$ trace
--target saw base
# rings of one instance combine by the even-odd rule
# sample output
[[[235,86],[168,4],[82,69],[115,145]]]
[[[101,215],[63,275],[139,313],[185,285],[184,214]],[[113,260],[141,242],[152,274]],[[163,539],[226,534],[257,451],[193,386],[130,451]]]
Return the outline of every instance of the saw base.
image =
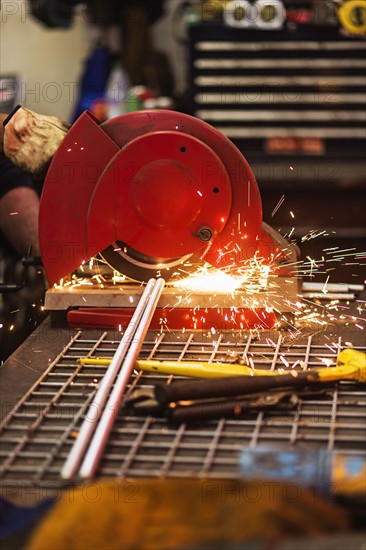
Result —
[[[218,307],[229,308],[272,308],[282,313],[294,310],[293,305],[298,299],[299,287],[297,278],[275,277],[273,287],[269,281],[269,290],[253,294],[242,290],[237,290],[234,294],[205,292],[190,292],[169,286],[165,288],[159,302],[158,307],[171,308],[214,308]],[[45,310],[66,310],[72,307],[135,307],[145,287],[135,283],[126,283],[122,285],[107,284],[101,289],[80,286],[54,287],[46,292],[45,299]]]
[[[164,289],[158,305],[154,328],[159,328],[162,324],[169,329],[181,329],[210,328],[210,325],[236,329],[241,324],[245,328],[260,328],[262,322],[264,328],[274,328],[281,320],[283,314],[287,315],[293,313],[295,304],[298,300],[299,284],[296,278],[277,277],[269,277],[268,290],[254,293],[243,290],[237,290],[233,293],[191,292],[168,286]],[[88,312],[99,309],[100,319],[98,323],[98,315],[94,315],[93,326],[106,327],[124,325],[126,320],[139,301],[144,287],[132,282],[122,284],[107,284],[102,288],[76,286],[54,287],[46,292],[45,307],[52,315],[65,318],[68,311],[88,308]],[[89,327],[86,315],[84,323],[81,315],[77,321],[68,322],[72,326]],[[113,311],[121,315],[121,322],[116,321],[117,316],[112,319]]]

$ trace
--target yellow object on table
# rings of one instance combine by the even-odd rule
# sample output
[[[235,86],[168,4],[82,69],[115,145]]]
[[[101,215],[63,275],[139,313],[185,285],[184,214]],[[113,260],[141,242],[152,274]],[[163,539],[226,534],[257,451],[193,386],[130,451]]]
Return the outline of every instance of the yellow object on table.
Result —
[[[366,34],[366,0],[347,0],[342,4],[341,4],[338,10],[338,17],[341,24],[346,30],[352,34],[359,35]]]
[[[297,488],[295,499],[288,486],[281,483],[244,482],[239,480],[161,479],[139,479],[133,481],[120,479],[99,480],[66,490],[30,540],[25,550],[179,550],[193,548],[220,548],[254,539],[272,541],[292,535],[299,536],[341,532],[348,528],[348,518],[343,510],[322,500],[306,490]]]
[[[190,377],[203,379],[208,378],[228,377],[235,376],[273,376],[289,374],[296,376],[297,371],[291,369],[278,371],[278,370],[271,371],[263,369],[255,369],[248,366],[235,363],[213,363],[189,361],[167,361],[145,360],[137,360],[134,367],[143,371],[164,374]],[[340,380],[354,380],[358,382],[366,382],[366,354],[362,352],[349,348],[340,352],[338,359],[337,366],[312,369],[305,372],[311,376],[313,372],[319,381],[330,382]],[[108,358],[93,358],[86,357],[78,359],[81,364],[94,365],[103,365],[108,366],[112,360]]]
[[[137,360],[134,367],[145,372],[155,372],[161,374],[184,376],[196,378],[214,378],[226,376],[237,376],[239,375],[252,376],[256,374],[270,375],[274,373],[267,370],[257,370],[247,366],[234,363],[213,363],[189,361],[183,361],[179,362],[175,361]],[[103,365],[108,366],[112,360],[105,358],[82,358],[79,360],[81,364],[96,365]]]

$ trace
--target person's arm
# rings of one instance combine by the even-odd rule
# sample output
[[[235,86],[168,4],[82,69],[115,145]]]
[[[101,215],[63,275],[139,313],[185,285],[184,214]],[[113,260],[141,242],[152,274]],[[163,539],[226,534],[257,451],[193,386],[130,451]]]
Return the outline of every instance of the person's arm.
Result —
[[[3,152],[3,146],[4,128],[3,123],[6,119],[8,115],[3,113],[0,113],[0,152]]]
[[[29,175],[15,165],[1,153],[0,155],[0,229],[8,241],[17,251],[21,255],[26,253],[29,245],[32,245],[32,255],[39,255],[38,230],[39,198],[32,180]]]
[[[20,255],[26,255],[29,246],[32,246],[32,256],[40,256],[38,232],[39,198],[33,187],[16,187],[5,194],[0,200],[0,228],[10,243]]]

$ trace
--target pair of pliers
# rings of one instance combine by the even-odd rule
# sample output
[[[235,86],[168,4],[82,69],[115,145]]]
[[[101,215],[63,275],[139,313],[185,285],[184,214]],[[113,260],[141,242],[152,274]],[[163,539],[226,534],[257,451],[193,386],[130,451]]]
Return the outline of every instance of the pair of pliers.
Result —
[[[301,398],[312,397],[320,393],[324,395],[326,391],[316,392],[305,392],[298,394],[291,390],[261,394],[254,394],[250,396],[224,397],[216,399],[190,400],[171,402],[159,401],[155,387],[135,389],[131,394],[126,396],[122,405],[136,413],[163,416],[173,422],[196,422],[221,418],[242,418],[251,413],[263,410],[284,411],[290,411],[296,409]]]

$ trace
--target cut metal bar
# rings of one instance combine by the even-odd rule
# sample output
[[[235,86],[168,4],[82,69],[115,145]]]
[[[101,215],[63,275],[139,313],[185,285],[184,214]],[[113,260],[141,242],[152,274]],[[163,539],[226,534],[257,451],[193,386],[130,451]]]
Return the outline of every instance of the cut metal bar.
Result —
[[[325,293],[321,292],[303,292],[302,295],[303,297],[308,298],[324,300],[332,300],[336,299],[341,300],[354,300],[355,298],[355,294],[351,293],[347,293],[335,292],[334,293],[330,292]]]
[[[323,284],[325,283],[309,282],[302,282],[302,290],[305,292],[311,292],[315,291],[322,292],[320,291],[335,292],[344,292],[346,293],[350,291],[361,292],[365,289],[364,285],[360,284],[351,284],[331,283]]]
[[[60,475],[65,479],[72,479],[78,469],[96,426],[108,397],[110,390],[129,348],[130,344],[134,337],[144,312],[149,300],[156,281],[155,279],[150,279],[144,291],[128,326],[120,342],[108,368],[100,384],[94,399],[89,408],[77,438],[71,450]]]
[[[98,465],[110,432],[112,428],[121,400],[148,329],[151,320],[164,287],[165,283],[164,279],[158,279],[156,282],[133,339],[108,401],[83,462],[80,471],[80,476],[87,479],[93,475]]]

